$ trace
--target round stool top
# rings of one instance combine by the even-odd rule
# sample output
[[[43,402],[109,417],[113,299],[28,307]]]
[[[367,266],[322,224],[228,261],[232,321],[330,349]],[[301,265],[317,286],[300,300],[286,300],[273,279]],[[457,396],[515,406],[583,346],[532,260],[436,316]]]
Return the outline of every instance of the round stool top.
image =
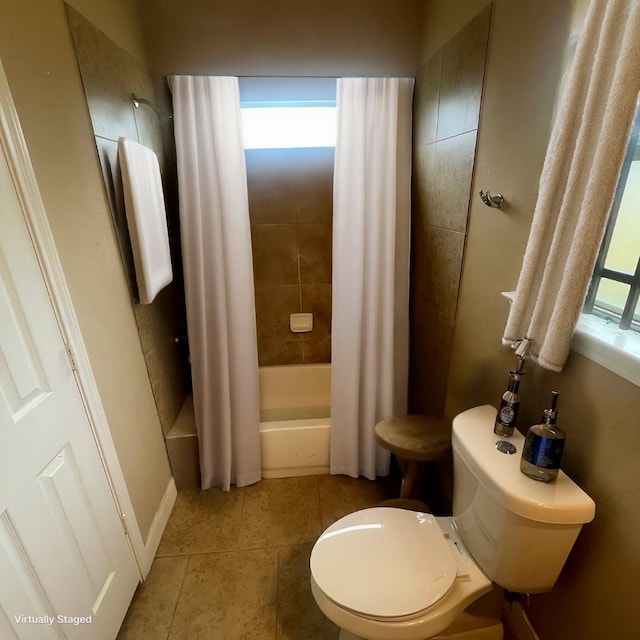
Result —
[[[431,416],[409,414],[390,418],[379,422],[375,427],[375,436],[377,441],[381,446],[390,451],[400,458],[418,461],[432,461],[443,457],[448,451],[451,445],[451,431],[441,420]]]

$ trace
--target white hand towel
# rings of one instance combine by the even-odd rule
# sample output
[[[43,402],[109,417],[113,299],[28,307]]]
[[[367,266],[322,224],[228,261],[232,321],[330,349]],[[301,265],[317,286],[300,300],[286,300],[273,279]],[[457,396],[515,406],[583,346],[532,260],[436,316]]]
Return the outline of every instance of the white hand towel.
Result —
[[[150,149],[134,141],[124,138],[119,138],[119,159],[121,168],[127,220],[132,246],[140,304],[151,304],[159,291],[172,281],[173,277],[170,254],[164,198],[157,155]]]

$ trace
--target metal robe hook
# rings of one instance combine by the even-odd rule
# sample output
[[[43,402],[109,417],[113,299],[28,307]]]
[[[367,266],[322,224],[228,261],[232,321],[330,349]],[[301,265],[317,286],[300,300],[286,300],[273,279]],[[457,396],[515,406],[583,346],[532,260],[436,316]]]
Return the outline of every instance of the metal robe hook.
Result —
[[[480,190],[479,194],[484,204],[492,208],[496,208],[500,209],[504,201],[504,197],[498,193],[492,195],[490,191],[487,190],[486,192]]]

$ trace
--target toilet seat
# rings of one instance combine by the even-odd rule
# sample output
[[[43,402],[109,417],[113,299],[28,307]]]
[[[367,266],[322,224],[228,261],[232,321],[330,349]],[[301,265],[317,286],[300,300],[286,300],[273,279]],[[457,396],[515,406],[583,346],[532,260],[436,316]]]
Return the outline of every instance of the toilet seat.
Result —
[[[311,555],[311,569],[316,585],[338,605],[359,615],[373,619],[390,620],[406,619],[426,610],[440,600],[451,589],[457,573],[457,563],[434,517],[430,514],[393,508],[377,507],[352,513],[330,526],[317,541]]]
[[[458,535],[451,518],[437,518],[429,514],[384,507],[363,510],[342,518],[324,532],[312,550],[311,559],[311,586],[314,599],[325,615],[340,627],[360,637],[375,640],[422,640],[433,636],[447,628],[470,603],[491,590],[491,583],[469,555]],[[422,557],[438,559],[432,566],[440,567],[424,574],[430,576],[424,583],[437,585],[431,591],[418,587],[418,595],[412,595],[404,586],[422,575],[421,571],[427,564],[419,562]],[[413,542],[403,543],[397,538],[402,530],[416,537]],[[376,572],[377,565],[387,563],[390,559],[401,559],[397,565],[389,564],[386,571]],[[389,534],[395,530],[397,535],[393,545],[376,543],[377,538],[392,540]],[[409,598],[403,605],[394,595],[399,591]],[[402,562],[407,559],[416,558],[412,569]],[[355,567],[359,573],[358,578],[349,577]],[[392,571],[393,566],[402,566],[402,570]],[[384,604],[390,598],[394,604]],[[381,557],[375,556],[377,548]],[[449,570],[451,560],[454,568]]]

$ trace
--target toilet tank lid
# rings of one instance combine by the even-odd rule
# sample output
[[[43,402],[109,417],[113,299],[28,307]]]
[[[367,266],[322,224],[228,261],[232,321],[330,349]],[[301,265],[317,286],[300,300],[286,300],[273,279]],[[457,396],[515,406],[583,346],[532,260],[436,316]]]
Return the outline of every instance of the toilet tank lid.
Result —
[[[534,521],[552,524],[583,524],[591,521],[595,514],[595,502],[561,470],[556,480],[550,483],[537,482],[520,472],[520,461],[525,438],[516,430],[511,438],[502,438],[492,432],[497,411],[493,406],[485,405],[468,410],[453,418],[452,441],[454,450],[462,459],[485,489],[509,511]],[[497,440],[506,440],[515,446],[517,452],[511,455],[499,452],[496,447]]]

